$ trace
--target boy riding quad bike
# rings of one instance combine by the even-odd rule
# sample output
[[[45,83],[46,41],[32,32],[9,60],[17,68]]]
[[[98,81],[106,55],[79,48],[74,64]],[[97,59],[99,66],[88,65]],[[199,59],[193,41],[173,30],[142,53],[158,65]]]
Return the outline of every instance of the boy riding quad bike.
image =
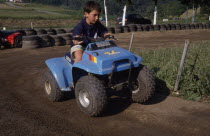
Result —
[[[22,46],[22,37],[21,33],[13,31],[0,31],[0,46],[3,46],[5,48],[12,48],[10,47],[17,48],[21,48]]]
[[[44,74],[45,80],[44,85],[45,91],[50,101],[61,101],[63,97],[65,91],[75,91],[76,100],[81,110],[90,116],[100,116],[103,112],[106,107],[108,99],[108,90],[117,91],[122,90],[122,88],[128,88],[130,92],[132,100],[139,103],[147,101],[155,91],[155,85],[154,78],[151,73],[147,67],[141,64],[142,58],[124,49],[117,46],[113,40],[106,40],[106,41],[102,38],[95,39],[86,37],[75,37],[74,39],[78,40],[82,40],[87,39],[91,41],[88,45],[84,51],[81,62],[74,63],[69,53],[68,53],[63,57],[58,58],[54,58],[46,60],[46,64],[48,67]],[[113,36],[108,38],[114,38]]]

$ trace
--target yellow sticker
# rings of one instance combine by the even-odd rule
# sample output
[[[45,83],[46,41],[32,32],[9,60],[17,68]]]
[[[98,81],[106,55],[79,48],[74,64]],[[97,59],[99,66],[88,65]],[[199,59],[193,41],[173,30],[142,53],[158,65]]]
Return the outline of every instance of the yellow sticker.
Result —
[[[121,52],[116,52],[113,50],[110,52],[105,52],[104,54],[112,55],[119,54]]]

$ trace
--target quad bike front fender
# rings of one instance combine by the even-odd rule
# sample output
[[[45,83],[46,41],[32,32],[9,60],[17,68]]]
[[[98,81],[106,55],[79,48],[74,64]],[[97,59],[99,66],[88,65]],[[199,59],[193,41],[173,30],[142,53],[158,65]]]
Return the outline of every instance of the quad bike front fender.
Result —
[[[91,61],[83,60],[85,61],[80,61],[74,64],[73,66],[74,68],[78,68],[83,70],[89,73],[97,74],[98,75],[102,75],[109,74],[113,72],[113,65],[110,65],[109,68],[105,68],[105,69],[98,64]],[[120,64],[118,67],[117,65],[115,71],[122,71],[128,69],[130,69],[130,64],[128,61],[128,63]],[[132,62],[132,67],[139,67],[142,61],[142,58],[136,55],[135,54],[136,58],[136,61],[134,62]]]
[[[63,57],[59,57],[61,58],[55,58],[46,60],[45,62],[48,67],[53,75],[58,84],[58,87],[59,85],[61,91],[70,91],[71,89],[73,80],[72,79],[72,65]]]

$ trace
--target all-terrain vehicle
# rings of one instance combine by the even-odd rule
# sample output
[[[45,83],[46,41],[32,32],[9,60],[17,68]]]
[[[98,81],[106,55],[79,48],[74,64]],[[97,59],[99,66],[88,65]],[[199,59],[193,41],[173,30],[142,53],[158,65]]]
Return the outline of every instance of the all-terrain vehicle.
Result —
[[[100,38],[98,39],[93,39],[86,37],[80,37],[81,40],[87,39],[91,41],[87,46],[83,53],[82,60],[74,64],[69,53],[68,53],[63,57],[49,59],[45,62],[48,67],[45,71],[44,75],[45,79],[44,85],[45,91],[48,97],[52,101],[61,101],[63,97],[65,91],[74,91],[77,103],[82,111],[91,116],[100,116],[103,112],[107,104],[108,99],[110,92],[115,91],[126,90],[122,88],[126,88],[129,90],[132,100],[139,103],[147,101],[151,97],[155,90],[155,85],[154,78],[152,74],[147,67],[141,64],[142,60],[140,56],[134,54],[122,48],[118,47],[112,39],[106,40]],[[113,36],[108,38],[114,38]],[[79,40],[78,36],[76,39]]]
[[[0,47],[2,46],[4,48],[12,48],[10,47],[17,48],[21,48],[22,46],[22,37],[21,33],[14,31],[0,31]]]

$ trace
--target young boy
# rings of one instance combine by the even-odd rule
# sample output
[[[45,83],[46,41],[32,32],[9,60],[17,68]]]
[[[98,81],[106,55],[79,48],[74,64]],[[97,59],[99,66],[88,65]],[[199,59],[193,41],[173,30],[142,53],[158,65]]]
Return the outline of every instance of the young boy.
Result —
[[[99,18],[101,10],[99,3],[93,1],[89,1],[85,4],[84,11],[84,15],[85,17],[77,24],[73,30],[73,34],[72,32],[73,37],[83,36],[87,36],[93,38],[101,37],[105,37],[107,35],[111,35],[108,32],[107,28],[102,25],[99,21]],[[87,46],[88,42],[87,40],[82,41],[74,40],[73,39],[73,44],[71,48],[71,55],[74,60],[74,64],[75,63],[82,60],[82,54],[85,47]]]

